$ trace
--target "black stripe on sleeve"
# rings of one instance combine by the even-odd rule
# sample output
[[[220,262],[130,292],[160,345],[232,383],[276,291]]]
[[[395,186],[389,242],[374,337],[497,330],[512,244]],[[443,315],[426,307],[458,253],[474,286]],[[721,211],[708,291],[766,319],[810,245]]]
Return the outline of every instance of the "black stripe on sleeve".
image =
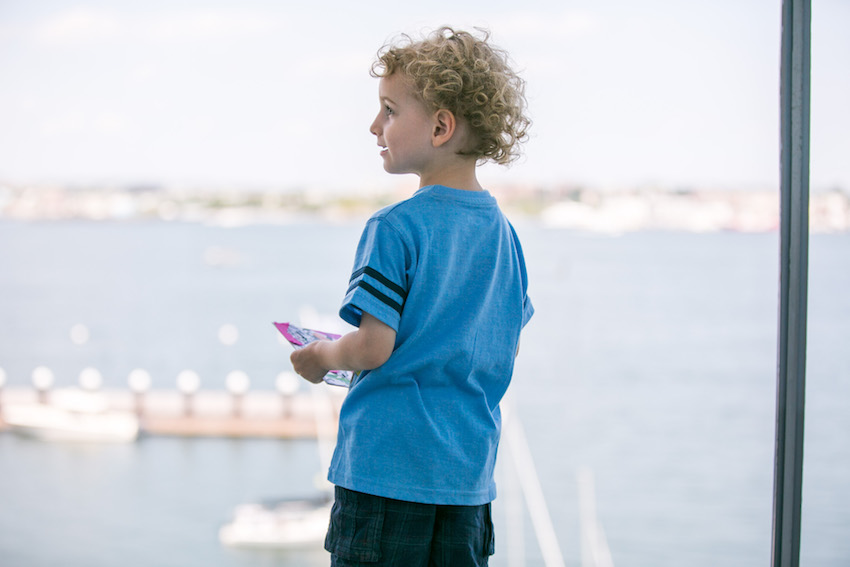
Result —
[[[372,295],[380,301],[393,309],[400,315],[402,314],[402,305],[375,288],[367,282],[361,281],[357,285]]]
[[[406,299],[407,293],[405,289],[390,280],[374,269],[368,266],[355,270],[350,279],[350,283],[351,283],[360,276],[364,274],[369,276],[375,279],[399,295],[403,301]],[[350,292],[356,285],[351,285],[348,291]]]

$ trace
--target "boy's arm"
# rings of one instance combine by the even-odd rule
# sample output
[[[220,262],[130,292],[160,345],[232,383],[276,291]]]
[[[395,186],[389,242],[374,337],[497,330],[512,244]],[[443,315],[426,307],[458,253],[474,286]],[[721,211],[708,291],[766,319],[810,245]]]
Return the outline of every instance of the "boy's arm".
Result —
[[[358,329],[345,335],[336,341],[317,341],[292,353],[290,357],[294,371],[310,382],[318,384],[329,370],[370,370],[380,366],[389,359],[395,345],[396,331],[376,318],[364,312]]]

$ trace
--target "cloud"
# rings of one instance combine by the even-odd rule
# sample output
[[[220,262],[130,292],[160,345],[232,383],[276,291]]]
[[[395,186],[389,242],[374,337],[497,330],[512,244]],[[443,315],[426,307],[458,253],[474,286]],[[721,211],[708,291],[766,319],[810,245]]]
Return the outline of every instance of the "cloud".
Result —
[[[269,34],[282,29],[283,25],[279,20],[266,14],[258,14],[247,12],[198,11],[178,13],[164,14],[147,23],[144,34],[152,39],[162,41],[188,42],[243,38]]]
[[[599,23],[593,15],[587,13],[572,11],[550,14],[541,11],[527,12],[520,11],[504,15],[493,23],[492,29],[498,30],[499,35],[512,36],[525,39],[530,38],[557,38],[561,40],[568,38],[576,38],[585,36],[595,33],[599,27]]]
[[[56,13],[29,29],[27,34],[38,43],[55,45],[95,44],[131,38],[143,42],[171,44],[229,40],[268,36],[286,29],[285,22],[276,14],[234,10],[175,10],[164,8],[130,16],[126,13],[112,12],[90,8],[76,8]],[[0,38],[14,36],[21,31],[7,25],[0,27]]]
[[[106,110],[99,113],[94,118],[92,124],[94,131],[107,135],[116,135],[121,134],[127,131],[129,126],[129,121],[124,115],[118,112]]]
[[[39,129],[41,133],[48,138],[60,137],[72,134],[78,134],[86,130],[86,116],[79,112],[68,112],[60,115],[52,115],[42,116],[39,122]]]
[[[47,139],[53,139],[66,138],[72,136],[78,138],[95,135],[100,136],[114,136],[126,133],[131,126],[130,121],[124,114],[113,110],[103,109],[93,113],[89,113],[73,110],[58,114],[42,116],[39,121],[39,132]]]
[[[110,13],[85,8],[77,8],[55,15],[34,28],[34,36],[37,41],[50,44],[68,44],[91,43],[113,39],[120,36],[122,32],[122,23]]]
[[[351,50],[353,51],[331,53],[319,52],[304,58],[296,60],[290,64],[302,76],[324,77],[328,80],[335,81],[342,77],[367,77],[372,63],[375,57],[374,52],[362,50]]]
[[[127,76],[129,83],[136,85],[150,84],[155,82],[159,79],[160,71],[160,65],[154,62],[149,61],[149,62],[142,63],[128,70]]]

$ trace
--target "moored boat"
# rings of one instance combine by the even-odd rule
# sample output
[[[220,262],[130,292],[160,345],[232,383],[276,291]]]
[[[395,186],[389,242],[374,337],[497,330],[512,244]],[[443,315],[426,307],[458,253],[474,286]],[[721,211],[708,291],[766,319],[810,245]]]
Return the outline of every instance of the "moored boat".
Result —
[[[50,403],[32,403],[8,405],[3,408],[3,420],[11,430],[20,434],[48,441],[77,442],[127,442],[136,440],[139,432],[139,420],[132,412],[110,409],[106,400],[101,394],[73,389],[52,392]]]
[[[330,495],[312,498],[271,500],[257,503],[241,504],[235,508],[232,521],[219,529],[219,538],[222,544],[234,547],[279,548],[294,548],[321,545],[327,532],[332,502]]]

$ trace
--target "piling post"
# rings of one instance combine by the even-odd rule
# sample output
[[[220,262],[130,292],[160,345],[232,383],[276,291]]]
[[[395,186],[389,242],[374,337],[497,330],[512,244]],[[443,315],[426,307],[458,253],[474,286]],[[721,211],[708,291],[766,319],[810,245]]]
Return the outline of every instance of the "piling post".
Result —
[[[249,378],[244,371],[236,370],[229,373],[226,378],[226,386],[232,397],[232,413],[234,418],[238,418],[242,416],[242,404],[244,396],[248,389],[250,384]]]
[[[277,376],[276,383],[276,388],[281,395],[282,409],[282,414],[284,418],[293,415],[293,397],[299,388],[299,380],[296,374],[292,372],[282,372]]]
[[[194,410],[193,405],[193,398],[200,386],[200,379],[197,373],[191,370],[184,370],[179,373],[177,377],[177,386],[179,391],[183,394],[184,404],[184,416],[189,417],[193,414]]]
[[[128,384],[134,396],[134,402],[136,417],[142,418],[144,411],[144,395],[149,390],[151,383],[151,378],[148,372],[142,369],[133,369],[128,376]]]
[[[48,404],[49,391],[54,382],[54,374],[47,366],[39,366],[34,369],[32,373],[32,382],[38,394],[38,402],[41,404]]]

